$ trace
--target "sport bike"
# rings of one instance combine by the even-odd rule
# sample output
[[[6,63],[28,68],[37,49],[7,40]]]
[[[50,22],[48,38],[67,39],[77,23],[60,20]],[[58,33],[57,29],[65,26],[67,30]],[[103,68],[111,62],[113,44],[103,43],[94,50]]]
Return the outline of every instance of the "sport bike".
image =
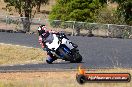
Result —
[[[50,41],[48,41],[45,43],[48,48],[53,55],[57,57],[57,59],[61,59],[66,61],[70,61],[72,63],[80,63],[82,61],[82,57],[79,52],[78,46],[77,45],[72,43],[66,36],[64,33],[60,35],[52,34],[52,39],[53,37],[52,41],[48,42]],[[47,63],[49,63],[48,61]],[[50,63],[52,63],[51,61]]]

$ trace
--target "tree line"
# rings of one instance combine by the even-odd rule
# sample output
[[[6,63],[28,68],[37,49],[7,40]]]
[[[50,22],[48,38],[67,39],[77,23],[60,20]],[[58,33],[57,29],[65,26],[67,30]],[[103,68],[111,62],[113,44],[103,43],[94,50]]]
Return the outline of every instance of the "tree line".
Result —
[[[61,0],[57,0],[57,2],[55,6],[53,8],[50,15],[50,19],[55,19],[67,21],[68,20],[77,21],[88,22],[103,22],[104,20],[104,23],[116,23],[123,24],[125,23],[129,25],[132,25],[132,0]],[[117,2],[116,3],[118,4],[117,9],[107,9],[108,3],[108,1],[111,3]],[[103,13],[103,15],[99,15],[101,14],[102,11]],[[106,16],[105,18],[102,16]],[[99,20],[100,18],[100,21]],[[110,20],[112,21],[109,21]],[[110,22],[107,22],[108,21]]]
[[[106,23],[107,18],[103,17],[105,16],[100,15],[100,11],[101,12],[105,11],[105,13],[110,13],[109,12],[106,8],[106,10],[101,10],[107,7],[107,2],[110,1],[111,3],[115,2],[118,3],[117,9],[111,13],[109,14],[113,14],[116,16],[111,16],[107,19],[111,18],[112,21],[109,22],[116,21],[112,23],[125,23],[129,25],[132,25],[132,0],[60,0],[56,0],[56,4],[52,7],[52,10],[49,15],[49,19],[56,20],[60,20],[67,21],[71,20],[72,21],[92,22],[99,22],[105,22]],[[26,19],[22,19],[23,23],[23,27],[25,28],[25,31],[30,31],[30,24],[29,19],[33,17],[32,14],[33,13],[32,11],[34,7],[36,7],[36,11],[39,12],[40,12],[40,8],[42,4],[47,4],[49,0],[4,0],[7,5],[6,7],[9,8],[10,6],[14,6],[17,12],[19,13],[20,17],[26,17]],[[102,19],[105,21],[102,21]],[[104,14],[106,15],[108,14]]]

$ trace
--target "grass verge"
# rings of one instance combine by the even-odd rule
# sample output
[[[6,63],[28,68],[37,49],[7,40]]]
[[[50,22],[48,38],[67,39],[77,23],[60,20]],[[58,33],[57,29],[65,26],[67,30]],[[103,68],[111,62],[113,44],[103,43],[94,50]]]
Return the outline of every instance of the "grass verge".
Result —
[[[36,48],[29,48],[21,46],[9,45],[4,44],[0,44],[0,65],[9,64],[16,64],[25,63],[23,64],[27,63],[31,63],[35,62],[35,63],[39,62],[43,62],[43,58],[47,57],[46,56],[46,54],[42,49]]]
[[[76,80],[76,75],[77,71],[67,71],[63,72],[25,72],[9,73],[0,73],[0,87],[132,87],[132,82],[126,83],[86,83],[82,85],[78,84]],[[96,70],[92,71],[90,70],[87,72],[95,73],[100,72],[104,73],[109,72],[114,72],[112,73],[118,72],[122,73],[125,72],[123,73],[130,72],[128,73],[132,74],[132,70],[124,69],[106,69],[102,70]]]

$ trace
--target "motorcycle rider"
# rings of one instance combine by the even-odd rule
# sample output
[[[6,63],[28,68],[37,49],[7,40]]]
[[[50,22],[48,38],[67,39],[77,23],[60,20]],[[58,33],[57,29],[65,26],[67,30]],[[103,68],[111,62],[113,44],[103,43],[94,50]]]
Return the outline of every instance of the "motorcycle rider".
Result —
[[[62,33],[64,37],[68,39],[64,34],[65,33],[59,32],[57,32],[50,30],[47,29],[46,25],[40,25],[38,28],[39,39],[39,43],[40,43],[44,51],[47,51],[48,59],[47,57],[46,62],[50,64],[51,63],[57,59],[57,57],[52,54],[50,50],[46,45],[45,43],[47,42],[52,43],[53,39],[54,39],[53,34],[55,34],[59,36],[60,35],[61,37]],[[72,43],[74,47],[77,47],[77,45],[73,43]]]
[[[40,25],[38,28],[39,39],[39,43],[40,43],[44,51],[47,51],[48,59],[47,57],[46,62],[50,63],[49,64],[56,60],[57,58],[51,53],[49,48],[47,47],[45,43],[48,42],[52,42],[53,40],[52,34],[57,34],[59,33],[51,30],[48,30],[46,26],[47,25]]]

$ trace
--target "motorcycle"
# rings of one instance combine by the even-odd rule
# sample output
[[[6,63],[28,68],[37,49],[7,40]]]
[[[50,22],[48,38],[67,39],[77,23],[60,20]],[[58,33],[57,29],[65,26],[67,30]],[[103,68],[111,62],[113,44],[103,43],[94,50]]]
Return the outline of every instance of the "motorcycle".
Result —
[[[61,59],[66,61],[70,61],[72,63],[80,63],[82,61],[82,57],[79,52],[78,46],[74,44],[68,39],[64,33],[60,35],[59,36],[55,34],[52,34],[52,39],[53,37],[52,41],[48,41],[47,40],[46,45],[50,50],[50,51],[53,55],[57,57],[57,59]],[[49,62],[46,63],[48,63],[50,64],[51,63],[53,63],[51,62],[49,63]]]

